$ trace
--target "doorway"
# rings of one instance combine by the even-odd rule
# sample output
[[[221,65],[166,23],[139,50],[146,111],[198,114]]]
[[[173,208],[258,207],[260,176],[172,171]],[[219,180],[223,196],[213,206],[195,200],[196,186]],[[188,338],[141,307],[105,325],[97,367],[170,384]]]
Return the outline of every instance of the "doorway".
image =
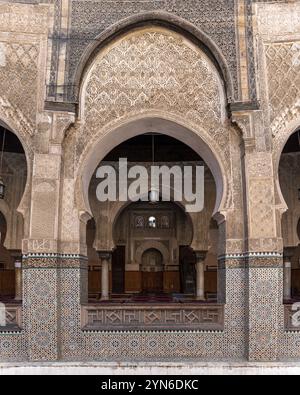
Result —
[[[114,251],[112,255],[112,293],[115,294],[124,294],[125,290],[125,246],[118,246]]]
[[[150,249],[145,251],[142,257],[142,265],[141,269],[142,273],[142,292],[145,294],[149,294],[153,293],[155,294],[159,294],[163,293],[164,289],[164,284],[163,267],[164,267],[162,254],[158,250],[154,249]]]

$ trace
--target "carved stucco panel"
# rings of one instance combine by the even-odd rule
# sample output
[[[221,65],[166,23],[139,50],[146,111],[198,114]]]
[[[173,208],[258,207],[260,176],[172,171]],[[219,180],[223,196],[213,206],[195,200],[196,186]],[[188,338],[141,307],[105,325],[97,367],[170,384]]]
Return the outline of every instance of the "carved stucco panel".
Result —
[[[84,86],[84,108],[85,132],[89,135],[113,119],[122,117],[131,113],[139,113],[147,110],[154,109],[184,115],[193,123],[217,127],[224,118],[222,111],[223,97],[221,81],[212,65],[207,57],[179,35],[160,29],[148,29],[130,34],[119,40],[111,47],[97,57]]]
[[[275,226],[274,197],[274,187],[272,179],[262,177],[261,179],[255,178],[250,178],[249,183],[249,202],[250,222],[250,237],[255,239],[264,238],[276,235]]]
[[[271,129],[274,137],[279,138],[277,135],[286,129],[289,123],[300,116],[300,42],[281,42],[279,43],[271,43],[265,44],[265,49],[268,79],[269,109],[270,115]]]
[[[264,152],[259,152],[248,156],[247,167],[248,175],[251,177],[264,177],[264,178],[273,176],[273,168],[272,157]]]
[[[48,22],[51,14],[49,6],[41,5],[40,6],[29,4],[11,4],[13,3],[0,4],[0,31],[9,32],[37,33],[39,34],[44,33],[46,34],[48,30]]]
[[[271,4],[257,4],[257,21],[258,29],[259,33],[268,37],[280,36],[288,34],[294,34],[300,32],[300,3],[295,1],[293,3],[289,8],[285,1],[279,4],[275,2]]]
[[[175,33],[162,28],[148,28],[137,30],[119,39],[110,46],[99,53],[86,76],[82,89],[80,120],[72,131],[76,136],[76,150],[74,158],[75,169],[93,145],[108,127],[113,130],[113,125],[128,120],[155,113],[168,119],[182,119],[187,127],[206,134],[218,155],[224,162],[224,166],[230,174],[229,130],[225,122],[225,105],[224,88],[219,75],[214,66],[204,53],[183,37]],[[74,155],[70,152],[66,155],[69,159]]]
[[[37,108],[38,82],[39,72],[38,68],[39,60],[39,44],[35,42],[29,43],[11,41],[2,43],[2,66],[0,66],[0,72],[1,76],[0,83],[0,88],[1,96],[0,105],[9,116],[15,118],[21,129],[25,130],[32,135],[35,128]]]
[[[75,183],[73,179],[64,179],[63,184],[63,197],[62,204],[61,237],[63,241],[72,242],[78,240],[79,236],[79,220],[78,215],[74,207]]]
[[[33,176],[37,178],[41,178],[58,180],[59,179],[60,171],[60,157],[59,155],[37,154],[36,153],[34,160],[34,167]]]

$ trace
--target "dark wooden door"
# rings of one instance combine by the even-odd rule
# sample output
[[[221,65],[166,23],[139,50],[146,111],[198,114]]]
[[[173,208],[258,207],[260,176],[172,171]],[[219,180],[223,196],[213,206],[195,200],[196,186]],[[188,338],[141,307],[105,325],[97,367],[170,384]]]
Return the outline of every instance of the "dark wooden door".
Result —
[[[159,272],[143,272],[142,275],[142,285],[143,293],[153,293],[158,294],[163,293],[163,272],[161,271]]]
[[[114,251],[112,257],[112,293],[117,294],[123,294],[125,291],[125,246],[118,246]]]
[[[189,247],[183,246],[180,249],[180,263],[181,283],[182,293],[187,294],[194,294],[196,287],[196,278],[195,265],[196,261],[193,249]]]

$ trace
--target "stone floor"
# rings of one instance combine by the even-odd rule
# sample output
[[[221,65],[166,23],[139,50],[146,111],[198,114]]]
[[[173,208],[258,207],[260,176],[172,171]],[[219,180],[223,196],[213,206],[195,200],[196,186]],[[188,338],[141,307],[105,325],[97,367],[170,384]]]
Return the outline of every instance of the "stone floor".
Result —
[[[29,363],[25,364],[9,363],[0,364],[0,375],[86,375],[171,375],[300,375],[300,362],[272,363],[249,363],[245,362],[219,363],[209,363],[189,362],[183,363],[144,362],[135,363],[131,362],[125,363],[108,362],[104,363],[51,363],[35,364]]]

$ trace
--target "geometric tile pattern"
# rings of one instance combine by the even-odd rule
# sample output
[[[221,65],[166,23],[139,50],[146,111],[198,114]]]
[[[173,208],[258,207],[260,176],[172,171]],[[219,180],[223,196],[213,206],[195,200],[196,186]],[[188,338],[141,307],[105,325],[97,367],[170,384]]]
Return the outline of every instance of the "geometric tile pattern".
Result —
[[[57,352],[58,330],[58,282],[57,269],[53,268],[27,268],[23,270],[24,286],[24,327],[29,349],[29,356],[31,361],[39,361],[56,360],[58,356]],[[55,265],[56,262],[51,263]]]
[[[279,266],[279,262],[282,258],[268,258],[268,266],[258,264],[262,257],[251,258],[247,264],[244,257],[238,266],[235,259],[223,261],[222,275],[226,292],[226,303],[224,309],[224,330],[171,330],[158,332],[151,330],[129,331],[94,331],[90,330],[82,331],[81,324],[81,304],[87,303],[87,272],[86,261],[79,258],[61,258],[35,258],[24,270],[24,331],[17,333],[0,333],[0,360],[6,361],[27,360],[35,361],[56,360],[125,360],[129,358],[148,360],[155,358],[166,360],[177,360],[188,358],[219,360],[247,359],[259,361],[283,359],[289,356],[297,358],[300,354],[299,349],[300,333],[284,333],[282,297],[282,270]]]
[[[65,360],[103,360],[116,359],[125,360],[129,357],[133,357],[137,360],[156,358],[167,360],[185,358],[209,358],[213,360],[221,360],[227,358],[245,358],[246,353],[245,332],[245,311],[244,307],[245,285],[245,269],[226,269],[226,287],[228,291],[228,299],[225,308],[225,322],[223,331],[196,331],[190,330],[157,332],[153,331],[95,332],[81,330],[81,303],[87,303],[86,288],[81,285],[87,282],[87,273],[86,260],[78,266],[76,262],[65,264],[62,257],[59,262],[53,262],[53,258],[49,259],[49,268],[45,270],[45,258],[35,258],[35,263],[30,263],[30,268],[24,269],[24,289],[26,297],[24,304],[24,319],[26,346],[23,350],[29,350],[28,359],[33,360],[55,360],[59,358]],[[7,360],[7,354],[1,352],[0,359]],[[41,261],[42,268],[38,269],[37,259]],[[1,342],[4,335],[0,335]],[[18,349],[18,356],[22,354]],[[55,328],[60,328],[58,333]]]
[[[256,268],[252,266],[248,270],[248,310],[249,318],[248,322],[249,338],[249,360],[258,361],[277,361],[278,343],[278,336],[280,328],[280,308],[282,304],[283,298],[282,292],[283,288],[283,269],[278,267]]]

